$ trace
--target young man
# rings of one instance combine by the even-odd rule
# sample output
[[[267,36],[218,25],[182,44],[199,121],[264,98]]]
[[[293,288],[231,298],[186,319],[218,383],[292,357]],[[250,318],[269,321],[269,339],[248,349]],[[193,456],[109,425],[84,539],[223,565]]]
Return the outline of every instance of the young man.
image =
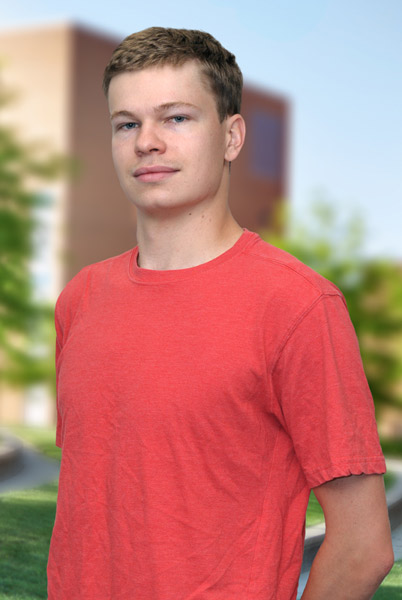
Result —
[[[385,466],[378,439],[372,401],[362,367],[357,341],[340,290],[294,258],[262,241],[257,234],[242,229],[231,215],[228,204],[230,166],[244,143],[245,125],[239,109],[243,79],[234,57],[207,33],[156,27],[128,36],[116,50],[105,72],[104,85],[111,114],[113,159],[121,185],[138,210],[137,247],[121,255],[85,268],[65,287],[56,305],[58,399],[57,445],[63,448],[58,503],[48,562],[48,599],[53,600],[295,600],[302,558],[305,513],[311,488],[324,509],[327,536],[314,562],[303,599],[369,599],[392,565],[393,556],[383,482]]]

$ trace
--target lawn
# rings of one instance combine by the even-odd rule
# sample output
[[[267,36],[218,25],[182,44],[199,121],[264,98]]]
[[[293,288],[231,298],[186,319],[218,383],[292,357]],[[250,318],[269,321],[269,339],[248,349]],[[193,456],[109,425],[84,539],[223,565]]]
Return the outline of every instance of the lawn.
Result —
[[[49,544],[55,516],[58,482],[56,481],[30,490],[1,494],[0,500],[0,600],[25,600],[47,599],[46,582],[46,569]]]
[[[46,587],[46,569],[49,546],[55,516],[58,484],[57,480],[30,490],[0,494],[0,600],[45,600],[47,596]],[[54,429],[32,429],[24,427],[12,427],[12,431],[52,458],[60,458],[60,449],[54,446]],[[402,561],[398,561],[374,596],[375,600],[396,600],[402,598]],[[307,518],[308,524],[322,520],[321,508],[312,493]],[[386,485],[390,483],[389,476]]]

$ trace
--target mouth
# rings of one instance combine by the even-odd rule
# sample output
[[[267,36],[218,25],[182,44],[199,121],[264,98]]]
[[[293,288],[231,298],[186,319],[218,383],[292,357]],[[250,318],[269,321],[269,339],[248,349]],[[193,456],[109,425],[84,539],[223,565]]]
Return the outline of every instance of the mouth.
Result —
[[[151,182],[160,181],[170,177],[174,174],[178,172],[178,169],[173,168],[164,166],[160,166],[156,165],[151,167],[143,167],[136,170],[133,175],[137,180],[144,182]]]

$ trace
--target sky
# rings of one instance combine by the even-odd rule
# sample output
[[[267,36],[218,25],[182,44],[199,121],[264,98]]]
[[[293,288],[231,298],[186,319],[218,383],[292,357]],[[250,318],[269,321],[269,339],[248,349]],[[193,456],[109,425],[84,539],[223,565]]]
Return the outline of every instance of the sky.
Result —
[[[203,0],[197,4],[188,0],[143,2],[116,0],[112,3],[72,0],[68,2],[19,0],[12,3],[0,0],[0,30],[45,23],[75,22],[116,38],[117,43],[128,34],[153,25],[207,30],[235,55],[246,82],[283,95],[290,103],[289,201],[298,219],[308,216],[312,200],[320,194],[338,206],[342,218],[346,219],[356,212],[361,214],[367,229],[364,254],[402,258],[402,0],[392,0],[270,0]]]

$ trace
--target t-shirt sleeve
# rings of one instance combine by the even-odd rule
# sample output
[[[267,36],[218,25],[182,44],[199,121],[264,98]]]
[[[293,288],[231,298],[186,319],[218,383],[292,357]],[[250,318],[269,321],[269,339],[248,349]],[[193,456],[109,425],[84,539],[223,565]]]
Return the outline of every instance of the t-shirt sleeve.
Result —
[[[351,475],[384,473],[386,468],[378,437],[373,401],[363,368],[358,342],[343,297],[337,294],[323,294],[311,306],[288,333],[280,350],[272,372],[273,393],[279,418],[290,437],[309,486],[314,487],[334,478]]]
[[[62,411],[58,400],[60,360],[63,348],[68,338],[70,330],[74,320],[81,310],[86,295],[86,291],[91,265],[85,267],[68,283],[59,296],[56,303],[55,310],[56,347],[55,352],[56,380],[56,438],[55,442],[56,446],[62,448],[63,426]]]

